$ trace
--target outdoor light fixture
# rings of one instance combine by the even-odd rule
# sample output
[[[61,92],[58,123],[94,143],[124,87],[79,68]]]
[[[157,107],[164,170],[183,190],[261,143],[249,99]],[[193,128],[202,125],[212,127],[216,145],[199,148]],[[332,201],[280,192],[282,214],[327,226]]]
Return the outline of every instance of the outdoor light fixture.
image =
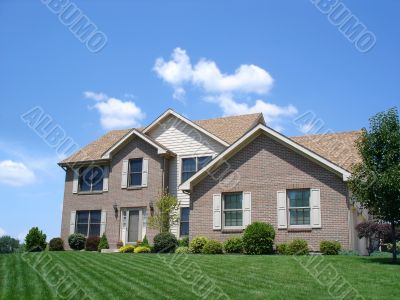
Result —
[[[149,203],[150,211],[150,215],[153,216],[154,214],[154,205],[152,201]]]
[[[113,206],[115,214],[116,219],[118,216],[118,207],[117,203],[114,203]]]

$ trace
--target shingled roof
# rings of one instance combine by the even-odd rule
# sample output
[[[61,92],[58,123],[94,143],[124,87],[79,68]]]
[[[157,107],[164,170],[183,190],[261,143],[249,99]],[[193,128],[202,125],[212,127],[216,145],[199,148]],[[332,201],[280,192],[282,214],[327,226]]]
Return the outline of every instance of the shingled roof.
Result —
[[[264,125],[264,120],[261,113],[252,114],[226,117],[204,120],[192,121],[196,124],[226,142],[230,144],[237,140],[245,133],[261,121]],[[127,134],[128,134],[131,129],[123,129],[121,130],[112,130],[93,142],[87,145],[69,157],[61,161],[60,165],[80,162],[100,160],[103,154]],[[141,132],[144,128],[137,128]]]
[[[361,161],[355,142],[360,135],[361,131],[350,131],[348,132],[342,132],[326,134],[291,137],[292,140],[316,153],[348,171],[351,171],[352,165]]]

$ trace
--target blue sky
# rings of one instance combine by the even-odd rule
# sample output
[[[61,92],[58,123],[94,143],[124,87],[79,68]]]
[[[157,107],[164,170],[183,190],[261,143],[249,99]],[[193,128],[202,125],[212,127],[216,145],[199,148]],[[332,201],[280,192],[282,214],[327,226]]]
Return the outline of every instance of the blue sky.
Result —
[[[49,145],[20,118],[22,114],[38,106],[79,145],[84,145],[95,139],[111,128],[145,125],[169,107],[193,119],[200,119],[262,110],[269,124],[287,135],[300,135],[308,126],[300,128],[294,120],[308,111],[323,122],[323,130],[343,131],[358,129],[367,125],[368,118],[375,113],[398,105],[400,36],[399,1],[342,1],[349,10],[376,38],[376,44],[369,52],[361,53],[311,1],[74,1],[80,13],[87,16],[108,40],[103,49],[94,54],[42,1],[23,1],[7,0],[0,3],[0,79],[2,108],[0,112],[0,234],[22,237],[31,226],[39,226],[50,237],[58,236],[60,231],[64,171],[56,165],[59,158],[54,148]]]

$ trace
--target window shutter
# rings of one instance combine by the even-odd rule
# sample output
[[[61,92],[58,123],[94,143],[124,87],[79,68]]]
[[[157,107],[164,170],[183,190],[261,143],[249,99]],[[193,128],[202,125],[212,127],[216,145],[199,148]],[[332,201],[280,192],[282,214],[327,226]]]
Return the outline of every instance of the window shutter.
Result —
[[[109,166],[104,166],[103,169],[103,191],[108,191],[109,179]]]
[[[320,199],[320,190],[318,189],[311,189],[310,193],[311,211],[311,224],[313,228],[321,228],[321,218]]]
[[[142,185],[143,187],[147,187],[148,183],[148,159],[144,158],[142,164]]]
[[[122,162],[122,166],[121,183],[121,188],[127,188],[128,180],[128,165],[129,161],[127,160],[123,160]]]
[[[76,215],[76,211],[71,211],[70,220],[70,234],[71,234],[75,233],[75,229]]]
[[[287,206],[286,191],[278,191],[277,194],[277,212],[278,224],[278,228],[283,228],[281,229],[287,228]]]
[[[221,194],[214,194],[213,197],[213,230],[221,230]]]
[[[79,175],[79,168],[74,168],[73,170],[72,168],[73,174],[73,191],[71,192],[76,193],[78,192]]]
[[[105,210],[102,210],[101,213],[101,219],[100,232],[100,236],[102,236],[105,231],[106,225],[106,215],[107,215]]]
[[[244,192],[243,195],[243,226],[245,227],[251,224],[251,192]]]

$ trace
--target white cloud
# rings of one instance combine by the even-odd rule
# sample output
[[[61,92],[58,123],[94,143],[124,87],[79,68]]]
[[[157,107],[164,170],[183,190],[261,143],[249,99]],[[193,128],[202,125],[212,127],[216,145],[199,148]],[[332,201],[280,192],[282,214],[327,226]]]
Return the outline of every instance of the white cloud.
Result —
[[[84,97],[90,99],[96,100],[98,102],[93,106],[100,114],[100,122],[103,128],[107,130],[112,129],[124,128],[131,127],[139,127],[141,121],[146,117],[143,111],[132,101],[124,101],[113,97],[109,97],[102,93],[97,93],[88,91],[84,93]]]
[[[258,99],[252,104],[236,100],[240,95],[240,97],[257,94],[258,95],[264,95],[268,94],[273,85],[274,80],[270,74],[262,68],[253,64],[245,64],[241,65],[231,74],[226,74],[222,72],[214,61],[203,59],[199,60],[195,65],[192,65],[190,58],[184,49],[176,48],[173,52],[169,61],[165,61],[162,57],[157,59],[153,69],[159,77],[172,86],[174,90],[173,96],[175,99],[182,100],[186,94],[185,87],[199,87],[204,94],[204,100],[218,104],[224,115],[235,115],[262,112],[267,123],[280,131],[284,128],[278,124],[282,118],[290,117],[297,114],[297,110],[293,105],[281,106]]]
[[[10,160],[0,161],[0,182],[7,185],[16,186],[21,186],[34,183],[36,179],[34,172],[30,169],[22,162],[17,162]]]
[[[28,231],[26,230],[22,232],[20,232],[17,236],[17,238],[22,244],[25,240],[25,238],[28,233]]]
[[[0,228],[0,237],[6,235],[6,231],[4,229]]]
[[[103,101],[107,99],[109,97],[106,94],[102,93],[98,93],[90,91],[86,91],[83,93],[85,98],[91,99],[97,101]]]

